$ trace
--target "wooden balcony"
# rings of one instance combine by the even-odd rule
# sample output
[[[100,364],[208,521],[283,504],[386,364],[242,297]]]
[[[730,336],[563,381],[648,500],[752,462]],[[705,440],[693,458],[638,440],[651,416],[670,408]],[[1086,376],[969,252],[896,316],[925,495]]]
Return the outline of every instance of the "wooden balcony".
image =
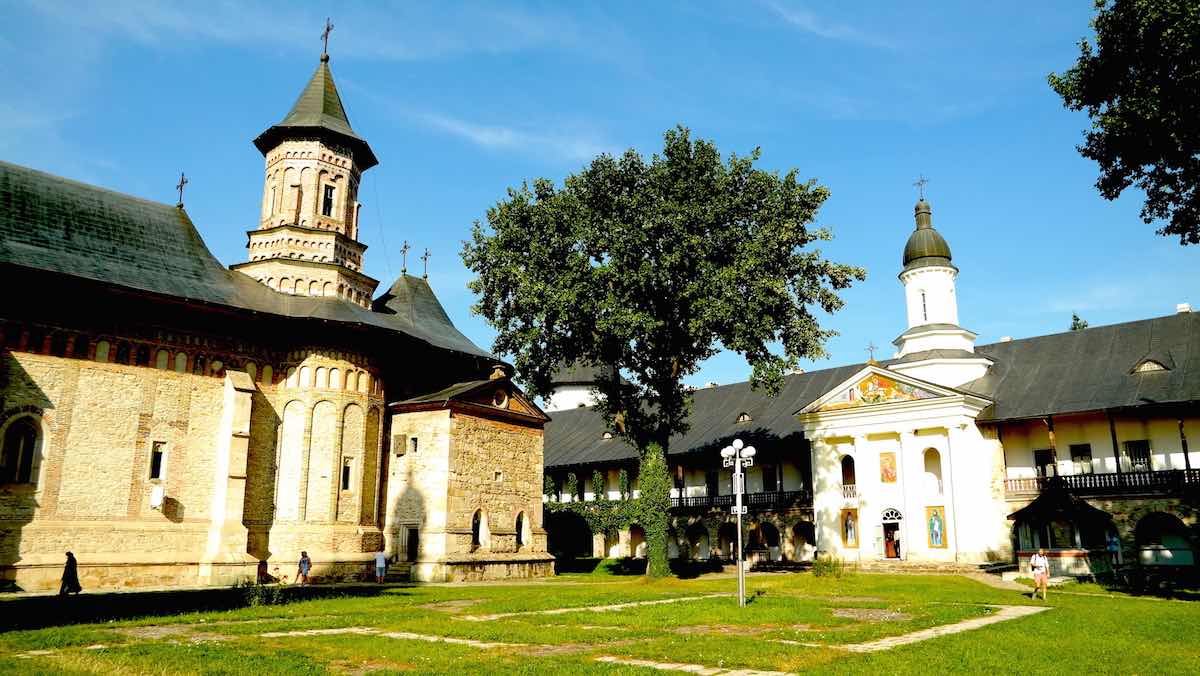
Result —
[[[1137,496],[1142,495],[1165,496],[1183,495],[1186,491],[1200,491],[1200,469],[1066,475],[1010,479],[1005,480],[1006,495],[1013,498],[1036,495],[1050,487],[1062,487],[1076,496]]]
[[[743,503],[751,512],[793,508],[811,508],[813,503],[812,491],[807,490],[783,491],[748,493],[743,495]],[[720,508],[727,509],[734,504],[734,495],[717,495],[719,496],[672,497],[672,509],[691,510],[702,510]]]

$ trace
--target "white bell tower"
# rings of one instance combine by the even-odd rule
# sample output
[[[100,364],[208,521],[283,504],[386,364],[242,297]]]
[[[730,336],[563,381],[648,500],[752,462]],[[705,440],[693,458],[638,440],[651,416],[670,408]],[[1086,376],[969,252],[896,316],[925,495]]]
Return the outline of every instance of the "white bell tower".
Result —
[[[905,289],[907,329],[893,341],[898,349],[895,362],[888,367],[934,383],[954,387],[983,376],[993,362],[973,352],[976,334],[959,326],[959,322],[955,284],[959,270],[951,261],[951,252],[948,243],[932,226],[932,209],[922,196],[914,207],[916,227],[906,242],[902,259],[903,265],[899,278]]]

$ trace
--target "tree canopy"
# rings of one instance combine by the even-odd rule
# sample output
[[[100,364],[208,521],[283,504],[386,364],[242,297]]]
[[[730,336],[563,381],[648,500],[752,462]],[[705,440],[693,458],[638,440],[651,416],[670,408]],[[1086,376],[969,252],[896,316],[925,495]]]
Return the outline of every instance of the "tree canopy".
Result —
[[[487,211],[487,227],[477,222],[461,256],[477,277],[469,286],[480,298],[474,309],[498,330],[494,351],[512,357],[522,378],[536,395],[549,394],[553,374],[563,363],[614,367],[598,385],[603,396],[597,406],[612,427],[643,451],[652,443],[665,450],[671,435],[686,430],[691,394],[682,381],[722,348],[742,354],[752,367],[752,383],[774,393],[800,358],[824,356],[824,342],[835,332],[821,327],[814,311],[835,312],[843,305],[837,292],[866,277],[863,269],[827,261],[813,243],[832,238],[829,230],[812,224],[829,191],[814,181],[799,181],[795,169],[784,175],[755,168],[759,149],[744,158],[733,153],[725,162],[712,142],[692,139],[687,128],[678,127],[665,133],[663,150],[648,161],[631,149],[618,158],[604,153],[558,187],[544,178],[509,190],[506,198]]]
[[[1080,317],[1076,313],[1072,313],[1072,318],[1070,326],[1070,331],[1076,331],[1088,328],[1089,324],[1088,322]]]
[[[1093,124],[1078,152],[1099,164],[1100,175],[1095,186],[1104,198],[1112,200],[1134,184],[1147,195],[1141,213],[1144,222],[1168,221],[1157,233],[1178,236],[1182,245],[1200,243],[1200,10],[1196,0],[1098,0],[1092,26],[1095,32],[1095,47],[1085,38],[1079,43],[1080,55],[1074,66],[1062,73],[1049,75],[1049,83],[1070,110],[1086,110]]]

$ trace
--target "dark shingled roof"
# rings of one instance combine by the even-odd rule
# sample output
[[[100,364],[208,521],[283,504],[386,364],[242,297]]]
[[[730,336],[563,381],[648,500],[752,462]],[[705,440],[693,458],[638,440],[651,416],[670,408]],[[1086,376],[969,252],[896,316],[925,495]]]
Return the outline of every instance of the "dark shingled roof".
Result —
[[[350,146],[355,152],[355,160],[363,171],[379,163],[366,141],[357,135],[352,129],[334,82],[327,60],[323,58],[293,107],[282,120],[265,131],[254,141],[255,145],[264,155],[284,138],[311,134],[332,139]]]
[[[961,387],[992,399],[995,403],[980,415],[979,420],[1002,420],[1141,406],[1154,403],[1183,403],[1200,401],[1200,313],[1180,313],[1174,315],[1031,338],[978,346],[975,351],[996,361],[985,376]],[[1158,361],[1168,358],[1173,366],[1166,372],[1130,373],[1136,365],[1151,355],[1160,355]]]
[[[978,346],[974,355],[958,351],[931,351],[953,356],[984,356],[995,362],[986,376],[955,388],[994,400],[977,418],[981,421],[996,421],[1148,405],[1152,403],[1183,403],[1200,401],[1200,313],[1187,313],[1108,326]],[[801,431],[794,414],[864,367],[864,363],[788,376],[783,390],[776,399],[752,390],[746,382],[695,391],[691,431],[671,440],[670,455],[706,449],[736,434],[749,441],[757,435],[782,438]],[[545,428],[545,464],[547,468],[635,459],[637,452],[622,439],[602,440],[605,428],[599,414],[589,407],[553,413],[553,420]],[[1164,372],[1130,373],[1146,357],[1174,367]],[[749,413],[753,422],[735,423],[738,414]],[[906,360],[881,361],[883,367]]]
[[[477,356],[490,356],[455,329],[426,281],[405,274],[387,292],[376,301],[375,312],[336,298],[294,296],[274,291],[243,274],[227,269],[212,255],[183,209],[118,193],[0,161],[0,265],[58,273],[175,298],[288,317],[311,318],[371,326],[404,333],[436,347]]]
[[[711,449],[735,435],[750,443],[761,443],[759,439],[782,438],[800,434],[800,426],[793,413],[799,408],[810,403],[844,380],[863,368],[865,363],[785,376],[785,386],[777,397],[771,398],[761,391],[755,391],[745,382],[697,390],[693,394],[692,428],[684,435],[677,435],[671,439],[668,453],[672,456]],[[548,468],[594,463],[630,460],[638,457],[637,451],[621,438],[602,439],[606,429],[599,414],[592,407],[551,412],[552,420],[545,427],[544,465]],[[737,417],[743,412],[751,415],[751,422],[737,423]]]

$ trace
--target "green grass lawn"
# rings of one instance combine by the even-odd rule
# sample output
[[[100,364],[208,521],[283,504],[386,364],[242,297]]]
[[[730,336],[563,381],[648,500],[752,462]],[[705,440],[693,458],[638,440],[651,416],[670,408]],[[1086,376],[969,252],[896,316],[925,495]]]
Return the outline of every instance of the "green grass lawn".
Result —
[[[586,609],[611,604],[730,593],[736,581],[726,576],[648,581],[639,576],[570,575],[547,581],[503,584],[393,587],[374,597],[334,598],[234,610],[0,633],[0,673],[163,674],[217,673],[290,674],[321,673],[662,673],[641,667],[597,661],[598,656],[789,672],[936,674],[940,672],[1060,673],[1065,671],[1133,674],[1196,673],[1200,670],[1200,603],[1123,596],[1051,593],[1047,603],[956,576],[857,574],[838,579],[802,574],[750,575],[751,604],[739,610],[732,595],[595,612]],[[1046,605],[1046,612],[874,653],[851,652],[847,646],[993,615],[996,605]],[[272,636],[267,633],[350,628],[360,633]],[[505,643],[491,648],[424,640],[412,636]],[[552,615],[537,611],[569,609]]]

